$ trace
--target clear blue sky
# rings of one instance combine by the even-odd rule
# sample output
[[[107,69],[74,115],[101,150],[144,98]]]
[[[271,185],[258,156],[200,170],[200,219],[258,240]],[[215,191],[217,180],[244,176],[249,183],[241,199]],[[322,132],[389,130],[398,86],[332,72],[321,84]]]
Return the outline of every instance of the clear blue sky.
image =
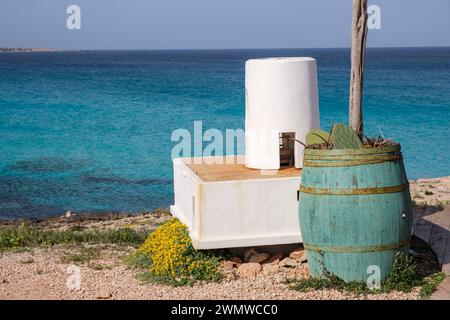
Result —
[[[352,0],[80,0],[0,0],[0,47],[47,47],[63,49],[173,49],[218,48],[274,48],[349,47],[350,33]],[[382,29],[370,31],[368,45],[376,47],[405,46],[450,46],[450,0],[369,0],[369,4],[380,5],[382,15]],[[66,9],[71,3],[81,7],[81,30],[67,30],[66,25]]]

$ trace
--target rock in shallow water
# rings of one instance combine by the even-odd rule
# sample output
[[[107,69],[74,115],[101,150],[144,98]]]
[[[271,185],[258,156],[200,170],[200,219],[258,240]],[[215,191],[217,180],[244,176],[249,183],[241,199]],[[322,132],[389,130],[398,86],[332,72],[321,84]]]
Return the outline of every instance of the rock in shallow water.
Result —
[[[70,210],[66,212],[63,216],[63,217],[67,218],[71,218],[72,216],[76,216],[76,215],[72,210],[71,212]]]

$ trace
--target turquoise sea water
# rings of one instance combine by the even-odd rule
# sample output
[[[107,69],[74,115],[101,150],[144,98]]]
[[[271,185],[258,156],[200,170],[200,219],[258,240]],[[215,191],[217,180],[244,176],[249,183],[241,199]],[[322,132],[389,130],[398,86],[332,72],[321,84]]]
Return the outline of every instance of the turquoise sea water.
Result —
[[[301,50],[158,51],[108,51],[29,53],[0,53],[0,218],[35,217],[62,214],[65,210],[139,212],[171,204],[173,196],[171,158],[171,132],[179,127],[193,130],[193,120],[203,120],[203,128],[244,128],[244,61],[250,58],[276,56],[312,56],[318,61],[321,125],[327,129],[331,122],[347,122],[349,73],[349,51],[341,49]],[[450,176],[450,48],[423,48],[419,49],[370,49],[367,58],[364,107],[365,128],[369,136],[383,134],[402,143],[409,178]]]

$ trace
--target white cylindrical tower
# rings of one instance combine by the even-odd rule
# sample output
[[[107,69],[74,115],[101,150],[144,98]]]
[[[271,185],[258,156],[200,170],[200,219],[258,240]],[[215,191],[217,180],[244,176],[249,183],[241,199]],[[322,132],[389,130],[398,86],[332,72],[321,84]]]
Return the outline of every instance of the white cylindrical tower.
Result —
[[[309,130],[320,127],[318,104],[317,68],[315,59],[303,57],[290,57],[288,58],[277,58],[255,59],[246,61],[246,118],[245,122],[246,132],[246,166],[250,168],[269,170],[292,166],[298,168],[302,167],[304,147],[292,139],[297,139],[303,142]]]

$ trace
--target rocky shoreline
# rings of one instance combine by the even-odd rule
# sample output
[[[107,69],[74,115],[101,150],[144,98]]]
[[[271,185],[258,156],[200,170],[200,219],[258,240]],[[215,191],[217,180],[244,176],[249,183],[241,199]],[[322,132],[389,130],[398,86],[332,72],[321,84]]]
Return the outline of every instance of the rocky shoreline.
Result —
[[[113,213],[109,212],[95,213],[79,213],[72,211],[67,211],[60,216],[56,216],[39,218],[14,219],[6,220],[0,220],[0,228],[15,227],[25,224],[31,227],[40,228],[47,230],[62,230],[69,229],[73,227],[100,228],[108,226],[112,228],[119,228],[131,223],[140,224],[144,225],[147,220],[161,217],[162,216],[169,216],[169,213],[167,209],[161,208],[150,212],[146,212],[138,214],[126,213]]]
[[[17,226],[23,223],[32,226],[43,228],[64,228],[64,226],[77,225],[85,225],[89,226],[102,225],[118,226],[122,225],[124,221],[145,221],[150,215],[159,216],[168,214],[168,208],[161,208],[150,212],[146,212],[138,214],[115,212],[101,212],[97,213],[87,212],[79,212],[72,211],[62,212],[61,216],[57,216],[38,218],[0,220],[0,228],[8,226]],[[429,205],[436,206],[445,206],[450,205],[450,176],[447,177],[419,179],[410,181],[410,189],[413,202],[417,206]]]

